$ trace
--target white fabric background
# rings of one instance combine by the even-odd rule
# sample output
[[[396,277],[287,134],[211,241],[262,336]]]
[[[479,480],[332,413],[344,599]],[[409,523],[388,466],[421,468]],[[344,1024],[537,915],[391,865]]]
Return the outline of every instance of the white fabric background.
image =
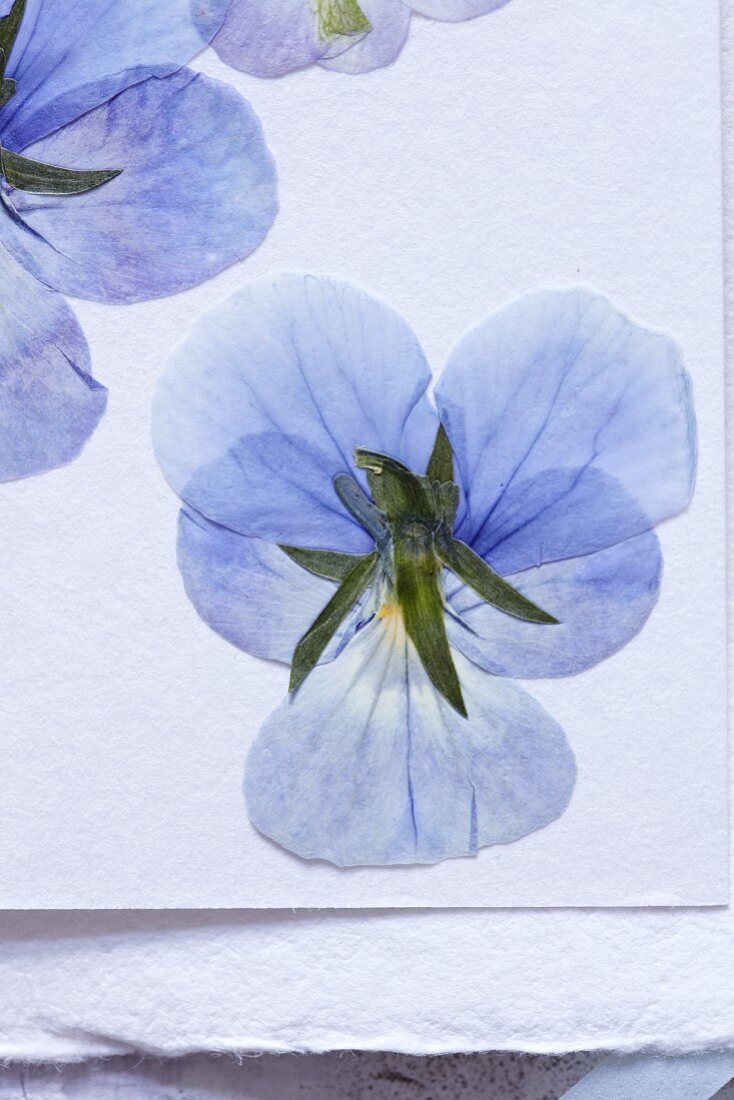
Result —
[[[64,1058],[137,1049],[169,1053],[197,1050],[323,1050],[337,1047],[418,1052],[495,1049],[542,1051],[651,1048],[664,1052],[734,1045],[734,917],[728,910],[670,911],[537,911],[285,912],[88,913],[2,914],[0,920],[0,1055],[7,1057]],[[734,42],[734,13],[727,4],[729,40]],[[734,90],[729,95],[729,118],[734,104]]]

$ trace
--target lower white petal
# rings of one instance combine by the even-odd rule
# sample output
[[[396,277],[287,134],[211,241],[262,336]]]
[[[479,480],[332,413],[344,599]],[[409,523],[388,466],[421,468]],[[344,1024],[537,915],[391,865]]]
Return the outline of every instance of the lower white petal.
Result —
[[[261,832],[302,857],[324,859],[341,866],[436,862],[446,858],[473,855],[483,846],[513,841],[559,817],[569,802],[575,779],[575,760],[561,728],[533,698],[511,682],[491,676],[456,654],[456,661],[469,714],[464,720],[436,693],[397,620],[377,620],[362,631],[333,663],[317,668],[294,695],[285,701],[265,723],[249,753],[244,788],[251,820]]]

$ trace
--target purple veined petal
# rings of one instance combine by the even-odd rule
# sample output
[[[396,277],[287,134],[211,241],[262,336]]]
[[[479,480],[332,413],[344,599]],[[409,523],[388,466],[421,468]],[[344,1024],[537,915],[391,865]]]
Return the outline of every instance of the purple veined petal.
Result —
[[[120,167],[123,173],[100,187],[80,195],[35,195],[5,187],[4,195],[14,214],[0,219],[0,238],[17,260],[43,282],[67,294],[105,301],[134,301],[173,293],[199,283],[253,251],[266,235],[276,212],[275,170],[258,121],[248,104],[228,85],[183,68],[167,78],[145,80],[27,149],[28,156],[73,168]]]
[[[0,311],[2,318],[0,329],[0,480],[5,481],[41,473],[66,464],[77,456],[97,425],[105,409],[107,390],[92,377],[87,343],[72,311],[61,296],[41,286],[14,263],[4,250],[0,248]]]
[[[507,540],[514,526],[520,534],[514,541],[515,555],[532,557],[543,544],[543,525],[534,521],[554,511],[565,521],[568,537],[566,556],[598,549],[638,532],[640,513],[650,526],[684,508],[690,498],[695,474],[696,438],[690,383],[676,345],[665,336],[638,326],[617,310],[605,297],[586,289],[565,290],[543,290],[526,295],[489,318],[460,342],[436,388],[436,400],[453,447],[466,500],[456,534],[489,560],[499,537]],[[634,528],[616,526],[604,509],[610,500],[603,493],[595,510],[587,492],[594,472],[618,484],[637,504],[627,515]],[[521,547],[523,537],[533,540],[533,546]],[[574,521],[577,507],[585,523]]]
[[[431,375],[415,335],[399,315],[351,284],[326,277],[283,275],[253,283],[203,315],[173,354],[158,383],[153,410],[154,447],[164,475],[179,496],[208,519],[239,532],[274,543],[355,552],[370,550],[373,542],[345,510],[334,492],[333,479],[338,473],[353,473],[353,449],[363,446],[386,452],[415,469],[424,469],[435,439],[437,418],[425,395]]]
[[[560,621],[554,625],[539,625],[520,621],[482,602],[475,593],[453,577],[447,579],[446,593],[452,614],[446,619],[450,640],[474,663],[496,675],[526,678],[566,676],[585,670],[621,649],[641,630],[657,601],[663,563],[656,533],[648,531],[587,555],[550,562],[506,577],[515,588]]]
[[[327,56],[319,60],[321,67],[349,74],[365,73],[390,64],[399,54],[407,39],[411,15],[410,8],[400,0],[360,0],[360,7],[372,25],[371,31],[346,50],[341,50],[334,56]]]
[[[229,0],[127,0],[123,3],[106,0],[27,0],[25,15],[11,55],[6,75],[17,80],[16,94],[3,109],[0,124],[3,145],[17,151],[75,119],[148,76],[163,76],[173,72],[197,54],[221,26]],[[0,10],[9,11],[11,0],[0,0]]]
[[[224,62],[240,70],[259,76],[269,77],[278,76],[326,57],[334,56],[351,47],[368,32],[363,30],[347,34],[330,33],[319,18],[318,5],[314,0],[232,0],[223,25],[211,44]],[[365,7],[360,1],[360,7],[363,12]],[[330,0],[321,0],[327,6]]]
[[[296,564],[275,545],[245,536],[213,523],[188,507],[180,511],[178,530],[178,562],[187,595],[201,618],[214,630],[232,644],[258,657],[290,663],[297,643],[336,592],[336,584],[315,576]],[[320,660],[332,660],[343,641],[356,629],[355,616],[349,616]]]
[[[533,698],[510,681],[490,676],[457,654],[457,666],[470,718],[460,718],[432,687],[411,645],[407,644],[398,623],[377,620],[361,632],[332,663],[316,667],[299,689],[267,719],[250,751],[245,770],[245,796],[250,817],[257,830],[303,858],[327,860],[340,866],[433,863],[449,858],[473,855],[484,846],[511,842],[550,823],[566,809],[575,781],[575,760],[561,728]]]
[[[416,12],[434,19],[443,21],[456,22],[472,19],[498,10],[506,5],[510,0],[406,0],[410,7]]]

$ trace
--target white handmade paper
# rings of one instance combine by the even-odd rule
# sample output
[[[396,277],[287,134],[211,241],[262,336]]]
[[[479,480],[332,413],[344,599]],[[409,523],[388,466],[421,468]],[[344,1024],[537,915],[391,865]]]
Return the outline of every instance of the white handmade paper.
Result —
[[[0,604],[3,608],[3,795],[0,837],[0,904],[6,907],[533,906],[719,905],[727,902],[723,384],[718,11],[714,0],[677,0],[640,7],[634,0],[612,0],[603,10],[588,0],[515,0],[490,17],[454,26],[416,19],[408,45],[395,65],[362,78],[310,69],[273,82],[248,78],[203,54],[200,67],[237,85],[259,114],[279,170],[281,211],[265,243],[249,260],[186,294],[133,307],[75,306],[91,345],[96,376],[110,388],[109,411],[79,460],[48,475],[2,486],[3,538],[0,547]],[[698,480],[691,507],[659,529],[665,563],[662,597],[643,631],[617,655],[578,677],[526,685],[564,728],[577,758],[578,779],[570,807],[555,823],[515,843],[437,865],[346,870],[297,859],[262,838],[247,821],[241,791],[244,757],[259,727],[286,692],[287,670],[235,651],[200,622],[184,594],[175,561],[176,499],[161,478],[150,444],[150,401],[158,370],[194,316],[249,280],[284,268],[328,273],[358,282],[399,309],[413,326],[436,372],[462,333],[513,296],[541,285],[591,284],[640,321],[675,337],[692,376],[700,436]]]

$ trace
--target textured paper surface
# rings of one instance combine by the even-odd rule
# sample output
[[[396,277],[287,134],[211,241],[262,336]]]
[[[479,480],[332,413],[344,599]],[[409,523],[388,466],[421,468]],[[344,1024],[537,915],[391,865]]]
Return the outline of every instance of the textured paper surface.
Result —
[[[123,309],[78,304],[99,377],[110,389],[109,413],[79,462],[47,476],[5,487],[0,597],[4,608],[4,797],[0,846],[0,904],[17,907],[508,905],[649,905],[725,903],[723,476],[717,10],[713,0],[683,0],[641,8],[634,0],[613,0],[600,16],[590,1],[515,0],[493,16],[453,27],[419,19],[399,63],[363,79],[311,70],[271,83],[236,75],[206,54],[202,67],[237,83],[259,112],[280,170],[282,211],[269,238],[251,260],[183,296]],[[571,806],[558,822],[518,843],[429,868],[345,871],[300,861],[264,841],[247,823],[240,788],[246,747],[286,689],[287,671],[237,653],[201,624],[184,596],[175,564],[175,501],[155,466],[148,436],[149,397],[161,362],[192,316],[248,279],[279,268],[322,270],[356,280],[398,307],[413,325],[436,369],[464,330],[515,294],[536,285],[583,282],[605,292],[639,320],[677,336],[693,378],[702,441],[699,480],[690,510],[659,528],[666,562],[662,597],[644,631],[620,654],[580,677],[531,685],[532,692],[563,726],[577,755],[580,776]]]

